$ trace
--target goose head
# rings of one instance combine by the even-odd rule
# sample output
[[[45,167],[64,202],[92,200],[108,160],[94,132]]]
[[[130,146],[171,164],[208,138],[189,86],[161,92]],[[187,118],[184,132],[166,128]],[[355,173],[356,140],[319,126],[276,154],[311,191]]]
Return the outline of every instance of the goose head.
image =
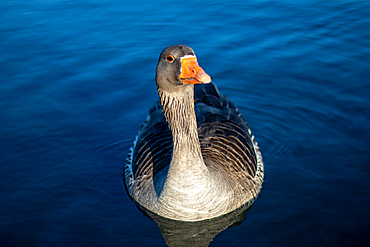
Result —
[[[190,47],[183,45],[176,45],[168,47],[162,51],[159,58],[156,71],[156,81],[158,90],[161,90],[169,92],[176,91],[183,85],[189,84],[210,83],[212,78],[207,74],[204,71],[198,64],[197,59],[194,52]]]

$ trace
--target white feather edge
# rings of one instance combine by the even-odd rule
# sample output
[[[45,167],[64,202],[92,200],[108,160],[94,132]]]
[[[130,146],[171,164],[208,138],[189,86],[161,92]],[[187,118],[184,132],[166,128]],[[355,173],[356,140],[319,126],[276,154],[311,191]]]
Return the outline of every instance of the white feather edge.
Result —
[[[142,128],[146,125],[150,118],[150,117],[149,113],[146,118],[146,120],[143,124],[139,132],[136,136],[130,148],[128,155],[126,159],[126,162],[124,170],[125,174],[124,179],[128,190],[130,191],[135,181],[134,180],[134,176],[132,168],[133,154],[134,151],[138,140],[138,138]]]

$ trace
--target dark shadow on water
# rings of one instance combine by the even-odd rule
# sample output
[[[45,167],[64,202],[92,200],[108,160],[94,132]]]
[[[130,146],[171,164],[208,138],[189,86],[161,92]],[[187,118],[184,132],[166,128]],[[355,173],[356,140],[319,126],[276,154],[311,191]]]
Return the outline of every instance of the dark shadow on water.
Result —
[[[137,205],[140,210],[147,216],[154,220],[157,224],[167,245],[171,247],[185,246],[200,247],[204,247],[209,246],[210,242],[216,237],[216,235],[228,228],[239,226],[247,218],[246,213],[251,207],[254,204],[247,204],[228,214],[212,219],[195,222],[178,221],[165,218],[155,214]]]

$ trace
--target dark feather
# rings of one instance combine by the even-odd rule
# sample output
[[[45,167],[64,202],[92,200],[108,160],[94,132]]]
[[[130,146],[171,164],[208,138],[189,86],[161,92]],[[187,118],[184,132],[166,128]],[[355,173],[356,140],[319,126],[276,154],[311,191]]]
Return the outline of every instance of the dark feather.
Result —
[[[249,128],[246,122],[237,109],[234,103],[227,97],[220,94],[214,84],[209,84],[195,85],[195,105],[200,143],[204,160],[207,165],[211,164],[220,166],[224,169],[242,173],[246,173],[252,177],[255,177],[257,166],[256,155],[251,141],[251,137],[248,131]]]

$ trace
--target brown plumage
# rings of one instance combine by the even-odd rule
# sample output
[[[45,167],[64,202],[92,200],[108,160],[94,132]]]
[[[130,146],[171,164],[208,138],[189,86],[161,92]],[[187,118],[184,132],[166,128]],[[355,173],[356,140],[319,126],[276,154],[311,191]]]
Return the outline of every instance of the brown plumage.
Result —
[[[156,78],[158,92],[160,100],[150,109],[148,119],[143,125],[131,148],[126,162],[124,178],[127,191],[131,198],[142,208],[166,218],[185,221],[196,221],[212,218],[226,214],[244,205],[253,203],[261,189],[264,175],[262,158],[257,143],[252,135],[246,122],[233,102],[228,98],[220,94],[214,84],[210,83],[210,77],[198,66],[193,50],[185,45],[167,47],[161,54],[158,62]],[[192,84],[207,83],[200,85]]]

